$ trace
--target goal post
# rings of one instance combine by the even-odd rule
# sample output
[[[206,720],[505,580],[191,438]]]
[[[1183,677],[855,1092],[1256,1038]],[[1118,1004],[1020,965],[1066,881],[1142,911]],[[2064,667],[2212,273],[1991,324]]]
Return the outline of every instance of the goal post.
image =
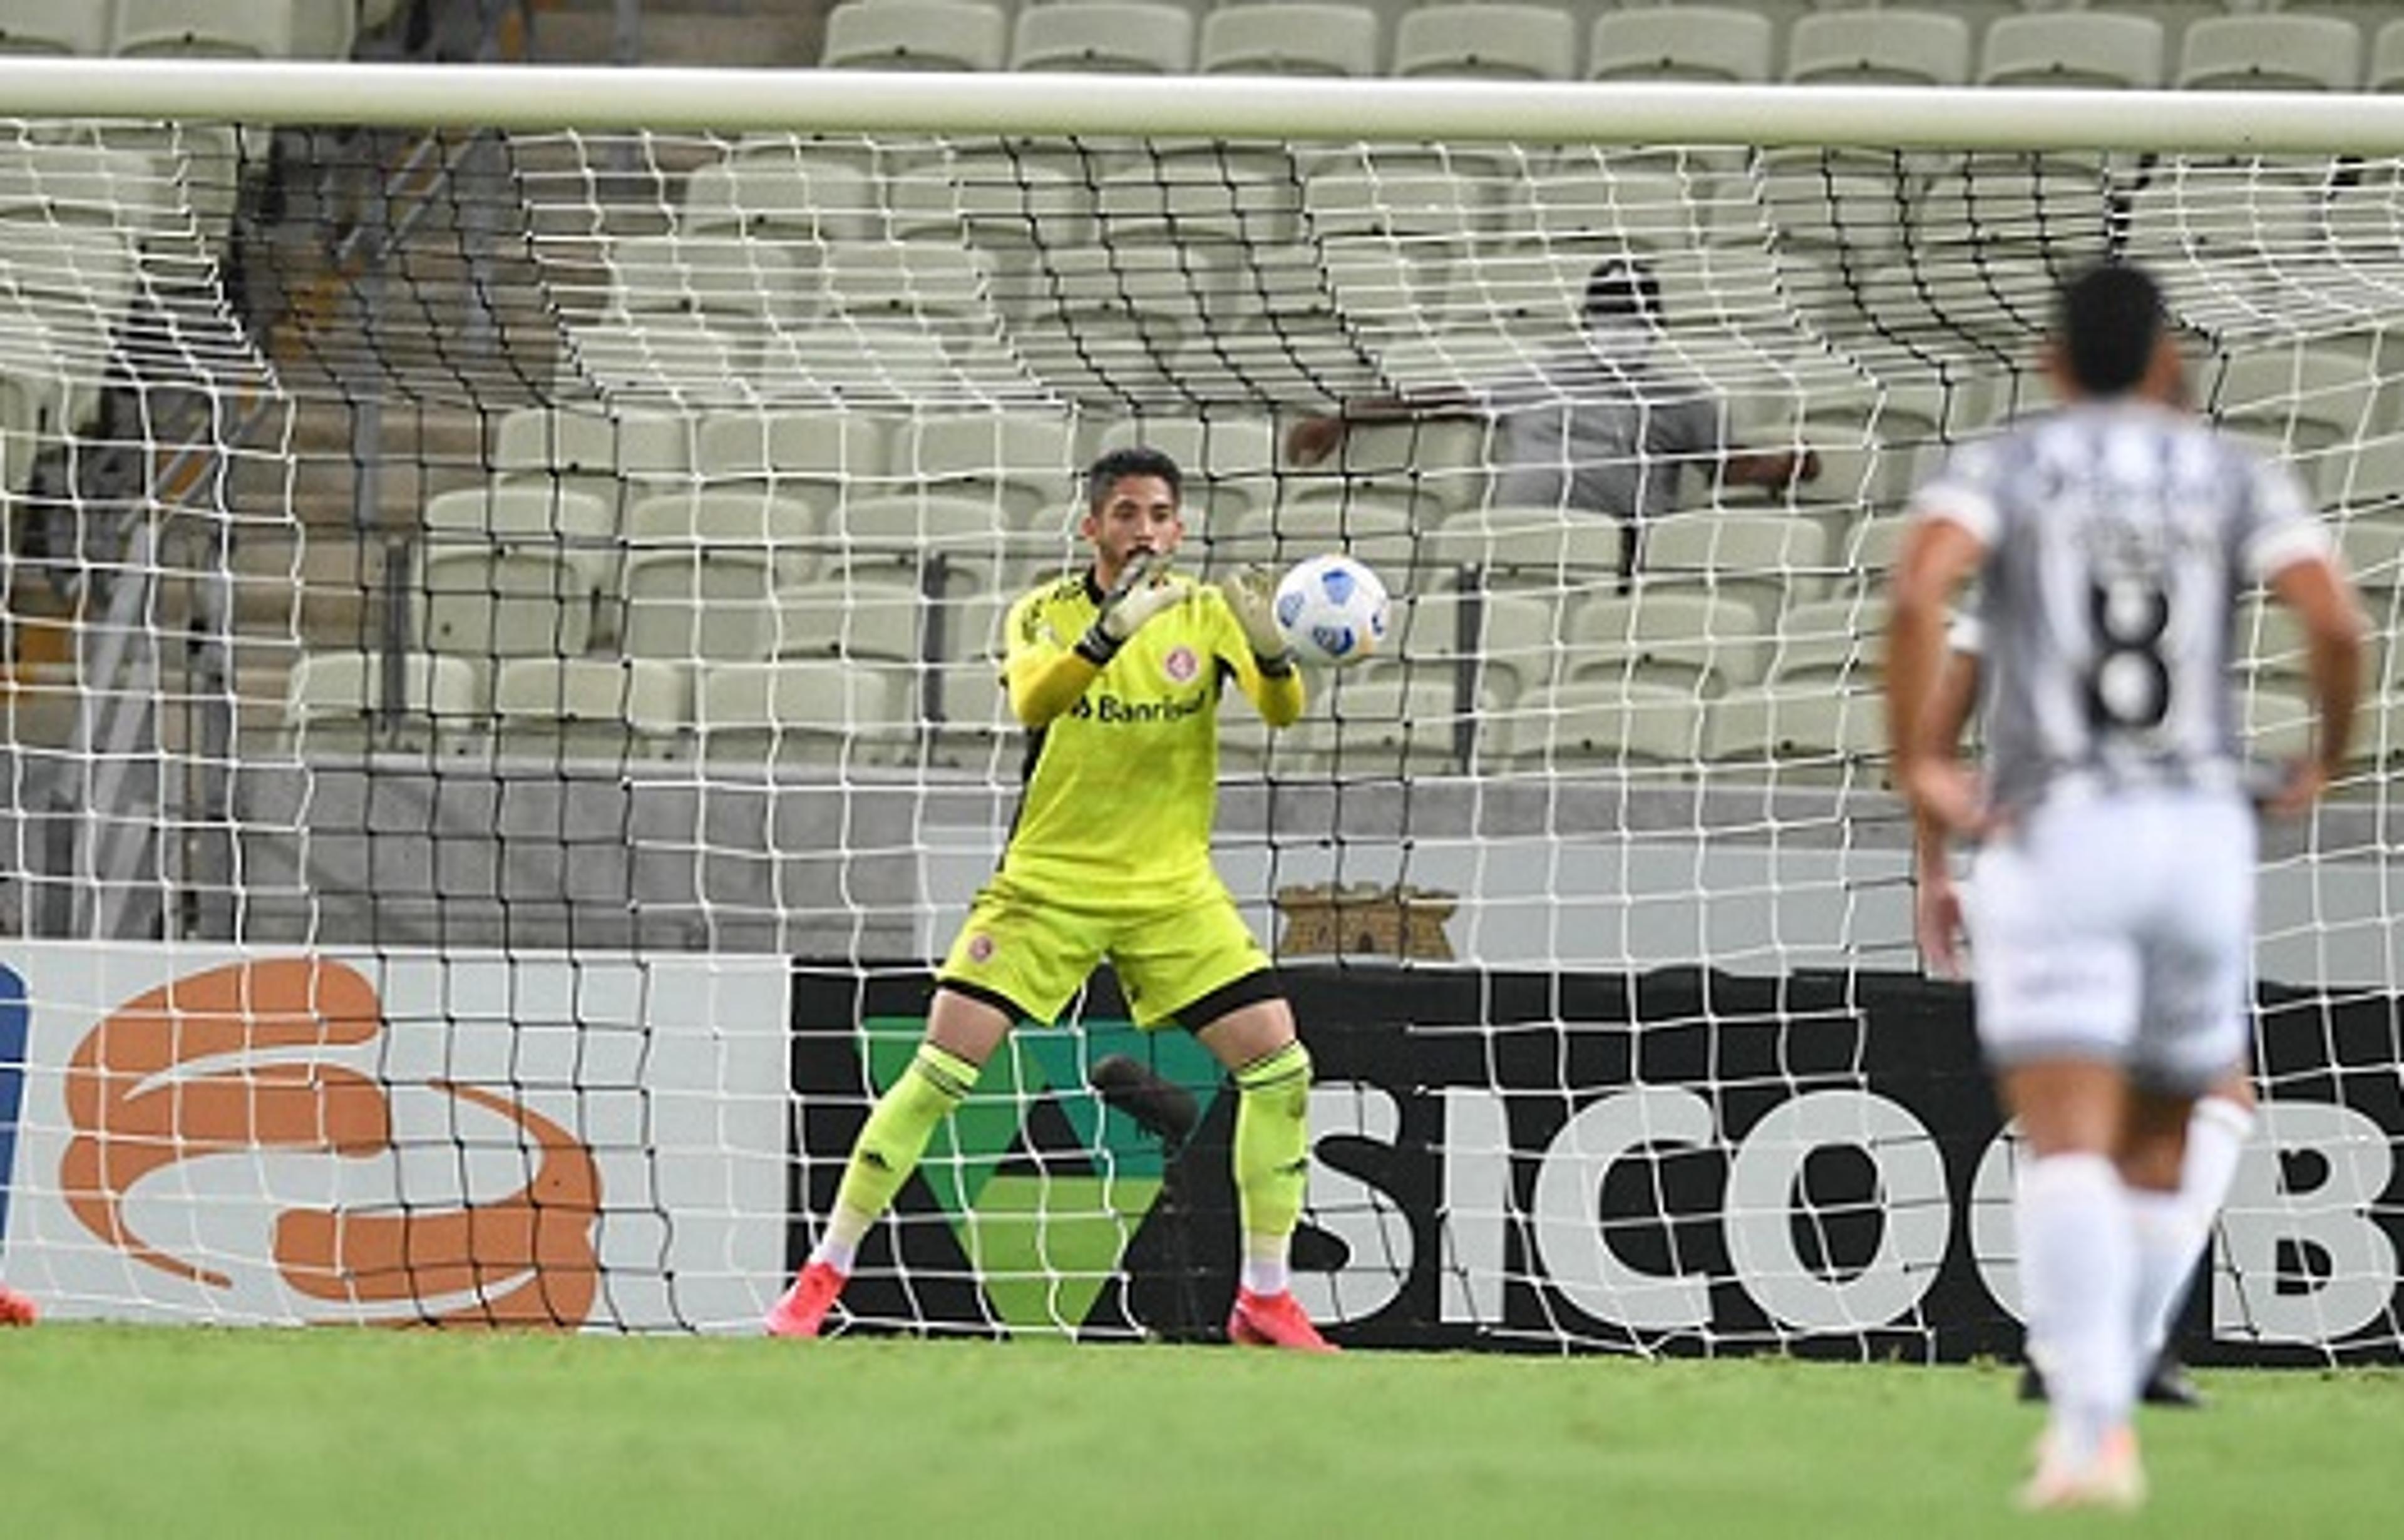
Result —
[[[2404,98],[2180,93],[0,60],[0,418],[10,516],[0,985],[0,1275],[62,1316],[749,1331],[827,1210],[852,1134],[921,1029],[928,973],[1011,828],[1026,747],[995,682],[998,624],[1012,596],[1075,566],[1079,470],[1109,446],[1154,443],[1188,471],[1189,571],[1349,551],[1396,595],[1380,655],[1308,679],[1312,706],[1291,731],[1223,710],[1218,864],[1287,978],[1320,1069],[1301,1283],[1314,1311],[1357,1343],[1961,1358],[2015,1343],[2006,1137],[1978,1074],[1962,989],[1922,977],[1911,933],[1907,822],[1882,775],[1881,583],[1908,490],[1950,450],[2043,405],[2034,353],[2062,275],[2118,255],[2163,277],[2201,410],[2304,477],[2368,595],[2380,661],[2356,760],[2325,808],[2265,847],[2257,1043],[2267,1109],[2188,1327],[2199,1353],[2266,1363],[2397,1356],[2398,1139],[2389,670],[2404,542]],[[846,1305],[868,1330],[1189,1336],[1231,1282],[1230,1097],[1190,1038],[1136,1034],[1107,975],[1055,1026],[1014,1033],[870,1245]],[[2277,753],[2305,730],[2301,642],[2257,605],[2238,638],[2248,745]],[[1118,1055],[1193,1092],[1197,1123],[1168,1144],[1093,1085]],[[1321,459],[1295,454],[1297,426],[1369,404]]]

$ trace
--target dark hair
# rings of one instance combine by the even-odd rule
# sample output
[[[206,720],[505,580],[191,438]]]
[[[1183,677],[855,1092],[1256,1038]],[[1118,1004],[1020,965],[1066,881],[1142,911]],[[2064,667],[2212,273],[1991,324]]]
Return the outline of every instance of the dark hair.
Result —
[[[1107,504],[1118,482],[1130,477],[1155,477],[1167,483],[1172,497],[1181,502],[1182,475],[1174,459],[1160,450],[1139,445],[1130,445],[1108,451],[1093,462],[1086,474],[1086,498],[1089,511],[1097,512]]]
[[[2131,390],[2144,377],[2164,329],[2164,308],[2159,287],[2142,268],[2123,263],[2107,263],[2088,270],[2063,287],[2057,320],[2057,338],[2072,378],[2083,392],[2103,398]]]
[[[1601,319],[1634,318],[1657,326],[1662,319],[1659,282],[1648,267],[1631,258],[1610,258],[1597,265],[1590,274],[1585,289],[1582,316],[1588,327]]]

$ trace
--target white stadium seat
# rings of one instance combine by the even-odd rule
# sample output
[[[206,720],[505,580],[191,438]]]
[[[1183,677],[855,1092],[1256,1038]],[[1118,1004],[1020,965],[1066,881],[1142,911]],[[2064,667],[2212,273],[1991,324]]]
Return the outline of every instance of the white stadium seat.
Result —
[[[2361,31],[2351,21],[2334,17],[2278,14],[2210,16],[2194,21],[2184,33],[2175,84],[2185,90],[2354,91],[2360,85],[2364,71]]]
[[[1571,78],[1577,66],[1577,22],[1567,10],[1549,6],[1504,3],[1422,6],[1404,12],[1396,27],[1392,75],[1403,77],[1447,77],[1528,80],[1558,80]]]
[[[1194,66],[1195,26],[1192,13],[1179,6],[1114,0],[1053,0],[1022,9],[1015,21],[1010,62],[1012,70],[1138,74],[1183,74]]]
[[[1786,80],[1801,84],[1895,83],[1956,87],[1969,80],[1973,36],[1970,23],[1962,17],[1939,11],[1884,7],[1812,12],[1797,18],[1789,32]]]
[[[1586,63],[1586,77],[1597,80],[1648,79],[1691,80],[1722,83],[1762,83],[1771,79],[1775,25],[1768,15],[1751,8],[1719,6],[1661,5],[1602,12],[1595,21]]]
[[[1198,50],[1198,71],[1205,74],[1290,75],[1364,77],[1378,73],[1379,13],[1366,6],[1270,1],[1216,7],[1203,18]]]
[[[111,38],[110,6],[91,0],[0,0],[0,52],[93,56],[107,52]]]
[[[967,0],[877,0],[872,4],[854,3],[837,6],[828,16],[820,63],[828,67],[892,70],[997,70],[1002,67],[1007,46],[1008,16],[1001,7]]]

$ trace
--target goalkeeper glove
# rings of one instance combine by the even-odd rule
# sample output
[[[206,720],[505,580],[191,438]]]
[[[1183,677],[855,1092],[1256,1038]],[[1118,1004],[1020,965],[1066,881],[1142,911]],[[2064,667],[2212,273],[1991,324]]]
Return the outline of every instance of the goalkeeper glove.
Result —
[[[1275,577],[1267,568],[1256,565],[1246,567],[1220,581],[1221,590],[1264,672],[1274,676],[1292,667],[1292,650],[1274,616]]]
[[[1097,666],[1106,665],[1129,637],[1146,622],[1184,596],[1184,589],[1168,581],[1169,555],[1142,551],[1130,558],[1118,579],[1103,597],[1097,617],[1076,645],[1075,651]]]

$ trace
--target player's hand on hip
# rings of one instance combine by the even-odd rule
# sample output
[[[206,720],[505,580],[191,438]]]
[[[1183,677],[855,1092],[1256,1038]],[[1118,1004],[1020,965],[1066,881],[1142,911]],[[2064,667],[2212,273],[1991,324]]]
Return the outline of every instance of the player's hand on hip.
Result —
[[[1223,579],[1218,585],[1257,660],[1269,666],[1289,662],[1292,650],[1276,620],[1274,610],[1276,577],[1267,567],[1251,564]]]
[[[1966,959],[1962,945],[1964,935],[1963,911],[1959,892],[1949,873],[1941,868],[1922,872],[1916,885],[1914,919],[1916,941],[1930,970],[1940,977],[1956,980],[1967,977]]]
[[[1115,582],[1104,595],[1096,620],[1077,646],[1077,651],[1097,665],[1105,664],[1144,623],[1185,597],[1187,590],[1169,581],[1170,557],[1166,553],[1139,551],[1131,555]]]
[[[1978,777],[1956,760],[1946,756],[1935,756],[1906,764],[1897,771],[1898,788],[1915,809],[1926,814],[1949,833],[1977,838],[1990,832],[1994,820]]]
[[[1343,440],[1346,430],[1345,420],[1339,415],[1329,414],[1305,417],[1293,424],[1288,432],[1285,448],[1289,461],[1297,466],[1314,465],[1326,458]]]
[[[2302,817],[2326,790],[2330,778],[2329,771],[2316,757],[2305,756],[2289,763],[2274,782],[2255,795],[2257,805],[2265,816],[2283,819]]]

